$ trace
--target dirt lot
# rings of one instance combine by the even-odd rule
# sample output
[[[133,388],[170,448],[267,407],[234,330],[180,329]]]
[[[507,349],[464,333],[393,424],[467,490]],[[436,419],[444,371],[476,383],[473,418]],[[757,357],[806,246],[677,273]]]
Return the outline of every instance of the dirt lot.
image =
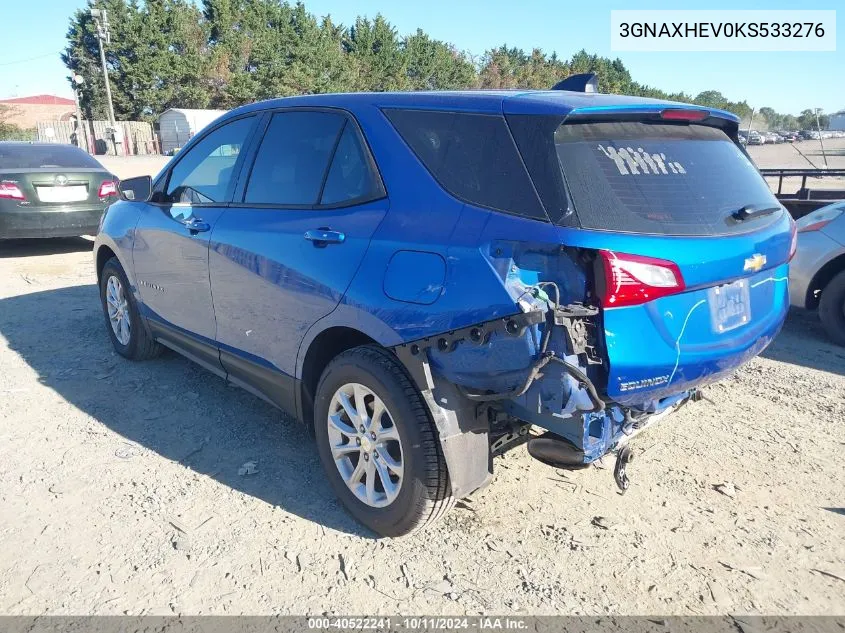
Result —
[[[666,613],[842,613],[845,602],[845,471],[843,429],[845,418],[845,351],[826,342],[813,316],[794,314],[773,347],[730,380],[707,391],[715,403],[695,403],[633,442],[639,454],[632,468],[633,487],[624,497],[616,493],[610,470],[596,468],[564,475],[533,461],[521,447],[497,461],[493,485],[457,507],[445,521],[416,536],[388,542],[364,532],[341,510],[323,479],[314,447],[304,430],[262,402],[173,354],[140,365],[120,359],[111,349],[98,304],[88,239],[3,244],[0,260],[0,614],[339,613]],[[247,461],[257,462],[258,474],[242,476],[237,471]]]
[[[827,343],[813,315],[792,314],[782,334],[764,355],[707,393],[714,403],[694,403],[634,442],[633,486],[625,497],[616,493],[610,470],[598,468],[572,473],[557,472],[533,461],[521,447],[497,461],[494,484],[460,505],[440,524],[404,540],[377,540],[346,517],[323,480],[314,447],[304,430],[269,406],[173,354],[137,365],[112,353],[99,309],[89,239],[3,243],[0,255],[0,614],[338,613],[599,613],[684,614],[742,613],[803,614],[842,613],[845,602],[845,460],[845,350]],[[159,171],[161,161],[118,159],[112,168],[122,177]],[[765,146],[765,163],[796,152],[787,146]],[[257,462],[258,474],[242,476],[237,471],[247,461]]]

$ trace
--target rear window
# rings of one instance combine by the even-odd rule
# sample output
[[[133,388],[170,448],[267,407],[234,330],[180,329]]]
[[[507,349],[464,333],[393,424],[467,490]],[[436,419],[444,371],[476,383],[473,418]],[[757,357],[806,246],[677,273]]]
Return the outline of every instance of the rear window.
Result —
[[[680,125],[639,122],[607,122],[560,124],[559,119],[550,125],[550,117],[513,117],[514,134],[552,220],[566,219],[574,211],[581,227],[636,233],[699,236],[743,232],[772,222],[779,214],[768,215],[738,223],[731,216],[745,205],[776,207],[780,205],[749,159],[720,129],[699,125]]]
[[[492,115],[435,111],[387,109],[385,114],[419,159],[441,186],[454,196],[471,204],[547,221],[547,217],[529,179],[503,117]]]
[[[0,145],[0,169],[9,170],[47,168],[55,167],[62,168],[102,168],[98,162],[79,148],[69,145],[54,144],[36,145]]]

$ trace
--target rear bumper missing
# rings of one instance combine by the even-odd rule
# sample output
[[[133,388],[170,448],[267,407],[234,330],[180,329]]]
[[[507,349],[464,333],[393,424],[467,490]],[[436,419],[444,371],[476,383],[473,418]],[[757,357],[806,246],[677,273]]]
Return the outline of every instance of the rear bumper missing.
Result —
[[[90,208],[44,211],[31,209],[0,212],[0,239],[67,237],[83,235],[95,235],[98,229],[99,221],[103,213],[103,208],[94,207]]]
[[[577,355],[567,355],[564,347],[553,335],[549,351],[558,362],[544,364],[537,372],[539,328],[546,318],[541,310],[494,320],[397,346],[392,349],[411,375],[428,406],[440,434],[441,445],[448,465],[454,495],[463,496],[488,483],[492,476],[492,461],[489,443],[491,410],[501,412],[509,418],[547,430],[571,444],[583,464],[590,463],[626,442],[653,420],[690,399],[692,390],[646,403],[639,409],[625,408],[601,395],[591,380],[597,380],[603,370],[599,365],[584,366]],[[511,364],[505,372],[499,361],[506,357]]]

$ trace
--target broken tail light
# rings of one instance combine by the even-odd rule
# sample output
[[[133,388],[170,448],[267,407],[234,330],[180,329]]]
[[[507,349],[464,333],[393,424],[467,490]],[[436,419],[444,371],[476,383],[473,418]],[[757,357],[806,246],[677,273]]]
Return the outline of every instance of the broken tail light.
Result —
[[[642,304],[660,297],[684,291],[685,284],[679,268],[675,263],[666,260],[605,250],[600,250],[605,276],[604,291],[601,300],[603,306],[607,308]]]
[[[10,199],[14,200],[25,201],[26,197],[19,187],[17,183],[13,181],[2,181],[0,184],[0,199]]]

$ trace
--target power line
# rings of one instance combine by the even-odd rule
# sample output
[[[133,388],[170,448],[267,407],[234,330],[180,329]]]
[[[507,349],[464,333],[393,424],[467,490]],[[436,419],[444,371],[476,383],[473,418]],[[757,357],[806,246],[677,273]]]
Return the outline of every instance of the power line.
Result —
[[[0,63],[0,66],[5,66],[23,63],[40,59],[60,54],[61,53],[52,52],[41,55],[24,59],[7,62]]]

